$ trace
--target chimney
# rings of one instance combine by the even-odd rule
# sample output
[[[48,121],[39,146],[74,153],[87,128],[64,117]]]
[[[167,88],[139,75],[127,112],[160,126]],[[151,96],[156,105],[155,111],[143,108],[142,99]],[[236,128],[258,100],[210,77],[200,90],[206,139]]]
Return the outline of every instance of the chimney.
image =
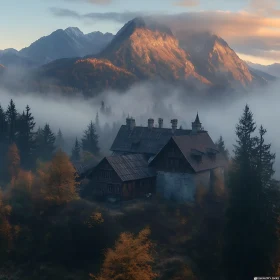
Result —
[[[135,119],[131,117],[130,119],[129,116],[126,120],[126,126],[128,126],[130,130],[134,130],[132,129],[134,128],[136,124]]]
[[[148,119],[148,128],[151,129],[153,128],[154,124],[154,119],[150,119],[152,118]]]
[[[158,126],[159,128],[163,128],[163,120],[164,119],[160,118],[158,120]]]
[[[172,126],[172,130],[174,133],[177,128],[178,120],[176,119],[172,119],[171,122]]]

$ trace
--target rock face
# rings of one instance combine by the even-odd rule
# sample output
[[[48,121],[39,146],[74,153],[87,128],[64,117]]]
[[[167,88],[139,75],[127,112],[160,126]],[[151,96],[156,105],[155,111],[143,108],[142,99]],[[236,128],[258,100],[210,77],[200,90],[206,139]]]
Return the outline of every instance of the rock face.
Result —
[[[101,52],[100,56],[108,59],[118,66],[126,69],[141,79],[148,79],[158,77],[168,81],[172,81],[180,79],[194,79],[206,84],[211,84],[208,80],[197,73],[193,64],[187,52],[179,47],[179,43],[172,33],[171,30],[164,26],[149,21],[145,21],[141,18],[136,18],[125,25],[116,35],[110,44]]]
[[[223,85],[240,86],[245,87],[253,83],[254,78],[248,67],[244,61],[240,59],[236,53],[229,46],[223,39],[216,35],[208,32],[200,33],[192,33],[178,32],[177,36],[178,36],[180,42],[180,46],[190,53],[191,59],[199,74],[210,80],[214,84],[219,85],[219,84]]]

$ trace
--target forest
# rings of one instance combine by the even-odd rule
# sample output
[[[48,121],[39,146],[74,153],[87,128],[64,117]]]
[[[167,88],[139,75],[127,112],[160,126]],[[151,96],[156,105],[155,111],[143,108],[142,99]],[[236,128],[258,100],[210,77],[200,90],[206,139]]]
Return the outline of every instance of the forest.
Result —
[[[173,201],[167,201],[158,195],[150,200],[142,200],[124,203],[121,208],[110,207],[98,201],[89,201],[82,196],[81,190],[86,181],[79,182],[73,161],[83,161],[100,157],[99,138],[95,122],[91,121],[85,129],[83,137],[73,142],[72,152],[68,154],[63,151],[63,135],[60,130],[56,136],[48,124],[35,130],[36,123],[29,106],[21,114],[17,111],[15,103],[11,100],[7,109],[0,107],[0,279],[27,280],[40,279],[151,280],[215,279],[224,280],[246,280],[258,276],[279,276],[280,244],[280,195],[279,182],[274,179],[274,163],[276,155],[271,152],[271,145],[266,142],[266,130],[262,125],[258,126],[247,104],[236,126],[236,141],[233,152],[229,155],[222,137],[217,142],[217,146],[227,159],[225,187],[216,179],[216,185],[208,193],[198,188],[195,204],[179,204]]]

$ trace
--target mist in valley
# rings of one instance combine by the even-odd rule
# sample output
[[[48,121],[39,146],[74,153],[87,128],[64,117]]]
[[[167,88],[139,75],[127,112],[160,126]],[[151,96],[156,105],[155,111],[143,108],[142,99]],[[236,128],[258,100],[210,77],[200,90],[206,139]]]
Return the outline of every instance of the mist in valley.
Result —
[[[153,118],[156,126],[158,117],[164,118],[164,127],[171,127],[170,120],[174,118],[178,119],[178,128],[190,129],[197,112],[204,128],[215,142],[221,134],[230,153],[236,140],[235,127],[247,103],[253,113],[258,127],[262,124],[267,130],[266,141],[272,143],[272,149],[276,154],[276,177],[280,179],[280,157],[278,153],[280,149],[279,137],[280,131],[277,123],[280,118],[280,113],[278,106],[280,100],[278,82],[261,89],[252,91],[238,98],[233,95],[228,99],[216,99],[211,102],[211,97],[206,100],[191,97],[183,88],[157,83],[148,82],[135,85],[125,92],[121,94],[114,91],[107,91],[94,98],[87,100],[80,97],[66,97],[56,93],[47,93],[43,95],[38,93],[12,93],[4,89],[0,89],[0,103],[5,109],[12,98],[20,114],[27,104],[31,107],[31,111],[35,118],[36,128],[41,127],[46,123],[50,124],[52,130],[56,135],[60,128],[65,140],[65,151],[70,153],[76,137],[81,138],[90,121],[96,122],[96,115],[98,114],[99,126],[99,139],[102,155],[110,155],[109,149],[121,125],[125,123],[126,116],[130,116],[136,118],[136,125],[147,126],[147,118]],[[105,112],[102,112],[101,105],[103,100]]]

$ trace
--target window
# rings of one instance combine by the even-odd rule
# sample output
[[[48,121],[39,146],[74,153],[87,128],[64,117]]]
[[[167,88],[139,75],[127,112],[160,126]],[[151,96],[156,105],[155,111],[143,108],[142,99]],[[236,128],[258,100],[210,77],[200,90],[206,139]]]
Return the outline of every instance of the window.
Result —
[[[113,184],[108,184],[107,186],[108,192],[113,193],[114,192],[114,188]]]

